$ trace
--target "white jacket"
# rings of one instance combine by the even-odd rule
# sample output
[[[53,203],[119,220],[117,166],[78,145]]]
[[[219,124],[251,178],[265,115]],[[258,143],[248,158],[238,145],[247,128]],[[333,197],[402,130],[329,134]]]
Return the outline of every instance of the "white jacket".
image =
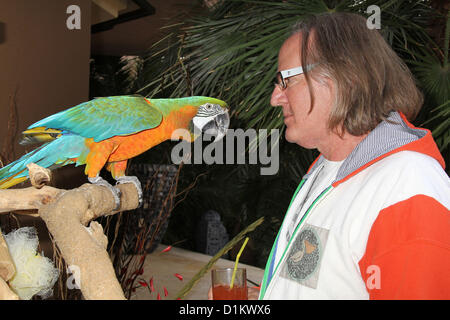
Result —
[[[296,228],[288,243],[277,236],[268,260],[260,292],[260,299],[450,299],[450,180],[444,170],[445,163],[433,139],[429,130],[414,127],[400,113],[392,112],[387,120],[380,123],[353,151],[341,165],[335,181],[316,198]],[[305,196],[302,187],[323,161],[323,156],[319,156],[313,164],[295,192],[293,199]],[[282,226],[291,222],[293,210],[288,210]]]

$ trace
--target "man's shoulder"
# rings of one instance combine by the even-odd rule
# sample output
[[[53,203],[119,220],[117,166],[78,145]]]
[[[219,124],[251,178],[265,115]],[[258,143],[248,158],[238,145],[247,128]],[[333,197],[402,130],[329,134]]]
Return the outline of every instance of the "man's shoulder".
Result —
[[[447,179],[448,177],[444,170],[438,161],[432,157],[428,155],[419,152],[411,151],[400,151],[385,157],[376,163],[377,170],[396,171],[405,174],[413,174],[414,176],[418,176],[430,174],[434,173],[435,174],[445,176]]]
[[[403,198],[408,198],[417,194],[422,194],[432,197],[448,206],[450,190],[450,178],[437,160],[425,154],[412,151],[402,151],[391,155],[381,160],[374,166],[373,171],[383,176],[382,184],[384,190],[390,194],[394,193]]]

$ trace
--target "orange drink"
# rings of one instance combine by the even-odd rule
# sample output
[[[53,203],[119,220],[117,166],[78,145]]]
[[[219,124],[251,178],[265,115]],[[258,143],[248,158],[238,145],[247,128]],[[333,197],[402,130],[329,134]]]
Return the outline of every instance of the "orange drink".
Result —
[[[232,278],[233,270],[232,268],[228,268],[224,269],[214,269],[211,271],[212,279],[212,291],[214,300],[248,300],[246,278],[246,269],[242,268],[236,269],[236,273],[233,286],[230,290],[230,287]]]
[[[241,287],[236,285],[235,284],[231,290],[229,285],[217,285],[213,287],[213,299],[216,300],[247,300],[247,287]]]

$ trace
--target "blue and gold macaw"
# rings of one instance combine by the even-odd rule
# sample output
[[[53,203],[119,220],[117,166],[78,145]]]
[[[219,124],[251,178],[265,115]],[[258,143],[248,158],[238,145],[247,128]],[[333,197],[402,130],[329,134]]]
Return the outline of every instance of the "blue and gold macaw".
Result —
[[[203,130],[212,130],[217,140],[224,136],[229,124],[227,104],[223,101],[214,98],[198,96],[172,99],[150,99],[140,96],[113,96],[91,100],[50,116],[31,125],[23,134],[22,144],[45,142],[46,143],[10,164],[0,169],[0,189],[8,188],[27,179],[29,174],[26,165],[32,162],[40,166],[51,169],[71,164],[86,165],[85,172],[90,182],[110,187],[115,197],[117,206],[119,206],[119,191],[98,175],[104,165],[118,183],[135,183],[142,200],[142,192],[139,181],[136,177],[124,176],[128,160],[171,138],[175,129],[185,129],[189,131],[189,138],[192,142]]]

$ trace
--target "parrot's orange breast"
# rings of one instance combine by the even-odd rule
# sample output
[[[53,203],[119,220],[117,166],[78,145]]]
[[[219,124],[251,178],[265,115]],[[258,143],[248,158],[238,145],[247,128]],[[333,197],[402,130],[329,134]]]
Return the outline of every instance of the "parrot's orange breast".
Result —
[[[115,136],[107,140],[113,142],[116,147],[109,157],[108,162],[120,161],[132,158],[146,151],[162,142],[171,138],[173,131],[179,128],[187,129],[190,120],[195,116],[197,109],[191,106],[185,106],[180,110],[173,112],[166,116],[158,127],[146,130],[133,134],[125,136]]]

